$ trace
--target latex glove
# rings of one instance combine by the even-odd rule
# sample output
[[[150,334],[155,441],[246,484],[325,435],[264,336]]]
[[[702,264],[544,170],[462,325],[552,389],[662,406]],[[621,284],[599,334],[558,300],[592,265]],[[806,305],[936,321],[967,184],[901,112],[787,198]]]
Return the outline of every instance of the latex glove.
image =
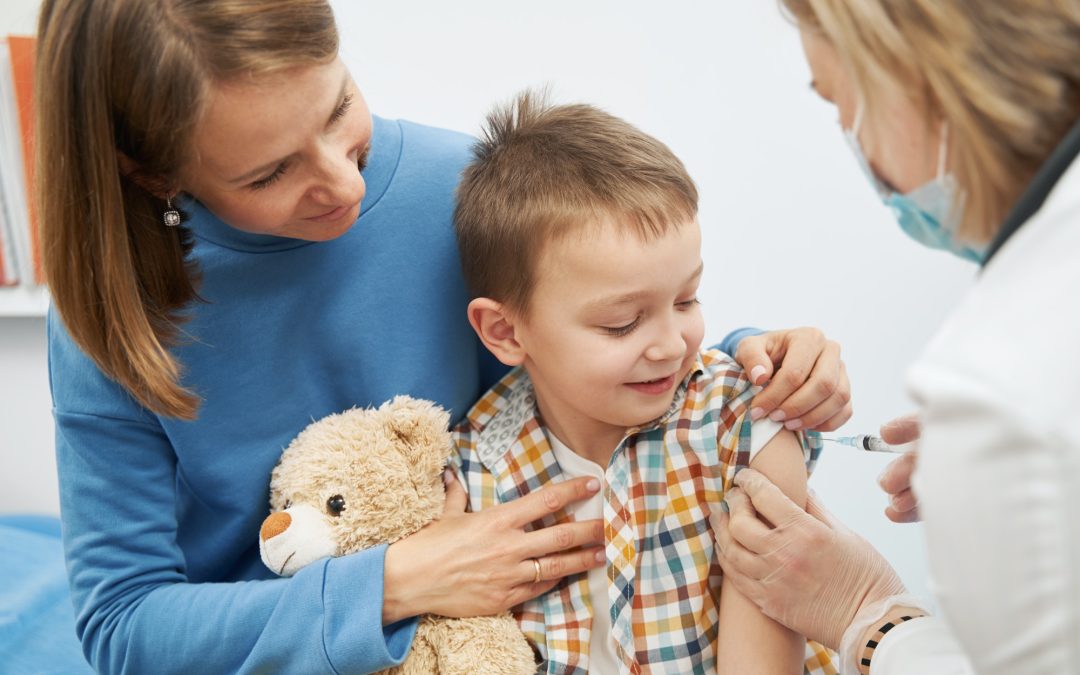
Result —
[[[768,383],[751,404],[751,416],[754,421],[767,415],[776,422],[784,422],[788,430],[809,429],[834,432],[852,416],[851,388],[838,343],[827,339],[817,328],[798,328],[767,332],[760,335],[743,337],[739,342],[734,358],[750,376],[752,382],[759,385]]]
[[[911,489],[911,479],[918,460],[918,451],[909,451],[890,463],[878,478],[879,485],[890,497],[890,504],[885,510],[885,516],[896,523],[908,523],[920,520],[917,497]],[[881,426],[880,433],[883,440],[891,445],[898,445],[915,441],[920,437],[920,422],[917,414],[911,414],[894,419]]]
[[[757,605],[763,613],[796,632],[834,649],[838,648],[845,631],[862,609],[905,592],[903,584],[893,569],[869,542],[834,518],[811,492],[804,512],[763,475],[751,469],[744,469],[735,476],[736,487],[729,491],[726,498],[730,513],[717,508],[711,518],[723,572],[739,591]]]

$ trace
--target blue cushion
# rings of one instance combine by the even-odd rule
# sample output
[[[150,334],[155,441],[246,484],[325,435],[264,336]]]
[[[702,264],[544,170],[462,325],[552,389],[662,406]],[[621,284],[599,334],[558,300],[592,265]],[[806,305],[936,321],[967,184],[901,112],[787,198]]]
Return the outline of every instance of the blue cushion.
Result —
[[[93,672],[83,657],[75,632],[73,608],[70,601],[58,520],[52,517],[31,515],[0,515],[0,574],[3,578],[0,588],[0,663],[4,672],[36,674],[88,674]]]

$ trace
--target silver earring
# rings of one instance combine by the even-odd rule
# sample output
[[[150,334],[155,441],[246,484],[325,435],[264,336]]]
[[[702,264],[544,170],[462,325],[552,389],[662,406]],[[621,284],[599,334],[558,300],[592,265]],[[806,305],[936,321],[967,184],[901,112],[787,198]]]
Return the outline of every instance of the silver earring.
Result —
[[[164,224],[168,227],[175,227],[180,225],[181,221],[181,216],[179,211],[173,208],[171,201],[171,196],[166,196],[167,210],[164,211],[163,216]]]

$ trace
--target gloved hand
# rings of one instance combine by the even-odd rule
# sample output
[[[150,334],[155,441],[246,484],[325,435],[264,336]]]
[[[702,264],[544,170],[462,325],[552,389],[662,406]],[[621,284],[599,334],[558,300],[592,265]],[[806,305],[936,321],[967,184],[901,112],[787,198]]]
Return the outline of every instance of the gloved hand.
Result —
[[[738,590],[760,607],[764,614],[795,631],[834,649],[840,645],[842,636],[860,611],[889,597],[905,593],[905,588],[894,570],[869,542],[834,518],[811,492],[804,512],[763,475],[751,469],[744,469],[735,476],[736,487],[725,496],[730,514],[716,508],[711,518],[722,570]]]
[[[878,479],[880,487],[890,495],[890,504],[885,510],[885,516],[896,523],[908,523],[920,520],[917,496],[911,491],[911,480],[918,458],[918,451],[909,451],[889,464]],[[920,438],[920,428],[917,414],[911,414],[894,419],[881,426],[880,431],[881,438],[890,445],[898,445],[912,442]]]

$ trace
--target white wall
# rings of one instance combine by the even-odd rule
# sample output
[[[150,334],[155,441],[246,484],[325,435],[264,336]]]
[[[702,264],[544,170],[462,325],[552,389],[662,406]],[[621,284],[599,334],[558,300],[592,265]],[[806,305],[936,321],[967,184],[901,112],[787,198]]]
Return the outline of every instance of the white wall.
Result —
[[[35,512],[54,513],[58,512],[52,421],[46,369],[45,326],[43,318],[0,318],[0,513],[17,512]],[[39,0],[4,0],[0,5],[0,34],[34,34]]]
[[[58,513],[58,499],[55,474],[53,431],[46,366],[45,323],[41,318],[0,318],[0,513],[21,512]]]
[[[36,25],[37,11],[40,4],[39,0],[5,0],[0,6],[0,34],[34,34]]]
[[[709,338],[717,340],[733,327],[816,325],[841,342],[856,398],[856,414],[845,431],[866,432],[911,407],[903,390],[903,372],[974,276],[971,267],[908,242],[875,198],[842,140],[833,111],[811,93],[796,33],[771,2],[678,2],[660,6],[640,0],[549,1],[538,3],[472,0],[456,3],[408,0],[378,3],[335,2],[343,40],[342,51],[375,113],[475,132],[488,106],[529,85],[551,83],[558,101],[589,100],[625,117],[667,142],[684,160],[701,188],[707,271],[702,294]],[[0,321],[0,510],[55,510],[51,433],[40,321]],[[920,527],[891,525],[881,513],[886,501],[874,483],[887,458],[829,447],[811,483],[840,517],[871,540],[893,562],[914,591],[925,594],[925,566]],[[10,0],[0,12],[0,26],[9,22]]]

